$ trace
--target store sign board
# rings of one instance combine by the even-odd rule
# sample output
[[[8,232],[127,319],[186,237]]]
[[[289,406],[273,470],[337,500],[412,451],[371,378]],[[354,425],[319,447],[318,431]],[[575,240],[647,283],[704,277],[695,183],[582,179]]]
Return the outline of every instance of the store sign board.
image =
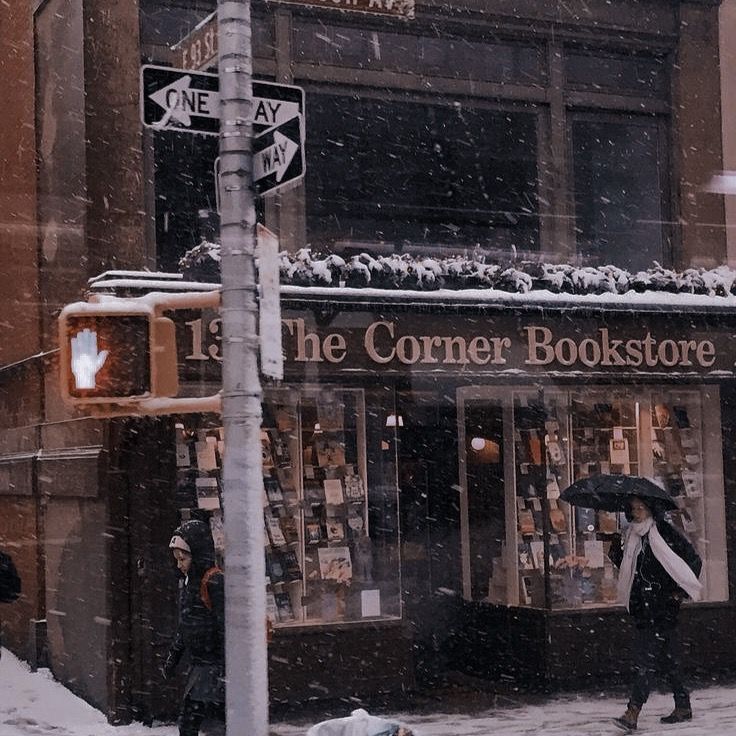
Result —
[[[471,316],[426,314],[379,315],[365,312],[341,312],[333,321],[315,320],[310,312],[284,313],[281,321],[286,373],[294,375],[317,367],[321,373],[381,374],[511,375],[516,374],[539,375],[631,374],[659,376],[692,374],[733,376],[736,364],[736,341],[732,331],[697,316],[689,316],[687,321],[654,314],[602,314],[598,317],[561,318],[548,310],[538,316],[503,313]],[[190,321],[179,337],[180,361],[186,373],[197,365],[207,373],[220,358],[218,318]]]
[[[271,0],[283,4],[288,4],[311,7],[326,8],[334,10],[358,12],[379,15],[413,19],[415,15],[415,5],[414,0]]]

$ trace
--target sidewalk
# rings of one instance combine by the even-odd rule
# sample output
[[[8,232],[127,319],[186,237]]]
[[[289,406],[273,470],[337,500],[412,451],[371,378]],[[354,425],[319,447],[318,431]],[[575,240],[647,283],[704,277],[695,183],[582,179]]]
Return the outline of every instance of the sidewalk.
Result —
[[[476,702],[471,714],[462,714],[456,703],[438,704],[431,713],[374,713],[412,725],[417,736],[612,736],[622,734],[610,721],[622,712],[625,699],[606,696],[570,696],[520,703],[500,698],[479,694],[478,698],[487,698],[488,707]],[[178,731],[172,723],[148,728],[140,724],[117,727],[109,725],[100,713],[53,680],[49,672],[44,670],[33,673],[7,650],[3,650],[0,666],[0,736],[176,736]],[[643,711],[638,732],[653,736],[725,736],[736,733],[736,687],[713,686],[693,692],[695,720],[690,723],[666,726],[659,723],[659,717],[672,709],[671,697],[659,694],[653,695]],[[304,736],[308,726],[319,718],[307,722],[278,722],[271,725],[271,736]],[[346,703],[344,716],[360,703]]]

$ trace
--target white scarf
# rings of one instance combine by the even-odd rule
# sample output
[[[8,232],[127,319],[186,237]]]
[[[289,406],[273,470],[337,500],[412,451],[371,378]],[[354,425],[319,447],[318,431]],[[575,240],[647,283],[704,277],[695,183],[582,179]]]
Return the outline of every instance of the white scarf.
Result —
[[[619,569],[618,588],[618,596],[619,602],[624,603],[628,611],[630,595],[636,568],[636,560],[642,548],[642,537],[648,533],[650,546],[655,557],[677,585],[681,588],[695,601],[700,600],[703,586],[685,561],[677,555],[662,537],[653,519],[649,518],[644,521],[630,524],[626,534],[622,561]]]

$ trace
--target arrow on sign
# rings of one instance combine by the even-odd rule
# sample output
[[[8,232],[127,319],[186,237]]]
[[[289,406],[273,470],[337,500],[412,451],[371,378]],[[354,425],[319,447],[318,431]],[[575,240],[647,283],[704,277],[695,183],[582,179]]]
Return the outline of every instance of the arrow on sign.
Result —
[[[187,127],[191,126],[191,116],[211,118],[219,118],[219,95],[217,91],[191,88],[192,75],[186,75],[149,95],[150,99],[166,111],[155,127],[165,127],[172,118],[176,122]]]
[[[274,143],[260,151],[253,153],[254,180],[257,181],[275,173],[276,181],[280,182],[300,146],[277,130],[273,134]]]

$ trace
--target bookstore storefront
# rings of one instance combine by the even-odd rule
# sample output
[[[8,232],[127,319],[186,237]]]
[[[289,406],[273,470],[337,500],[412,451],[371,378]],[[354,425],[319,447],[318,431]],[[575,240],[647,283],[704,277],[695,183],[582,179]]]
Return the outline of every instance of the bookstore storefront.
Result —
[[[700,308],[687,313],[649,309],[591,308],[527,302],[514,306],[464,301],[334,296],[292,287],[285,301],[283,332],[287,376],[282,385],[266,387],[262,437],[269,614],[276,630],[272,648],[272,686],[295,693],[303,686],[361,694],[386,684],[408,686],[445,668],[493,679],[505,677],[546,685],[605,675],[623,666],[627,625],[610,626],[624,616],[615,599],[617,573],[606,557],[612,534],[626,526],[624,515],[570,507],[558,497],[568,483],[596,472],[651,476],[671,493],[678,504],[670,519],[694,542],[704,561],[705,601],[685,607],[685,634],[704,663],[727,666],[730,645],[704,636],[703,630],[730,625],[728,535],[730,476],[731,399],[736,348],[723,315]],[[177,422],[177,504],[183,514],[207,514],[217,533],[220,511],[218,478],[222,431],[216,420],[197,415]],[[212,364],[217,328],[194,321],[182,327],[188,370],[201,371]]]

